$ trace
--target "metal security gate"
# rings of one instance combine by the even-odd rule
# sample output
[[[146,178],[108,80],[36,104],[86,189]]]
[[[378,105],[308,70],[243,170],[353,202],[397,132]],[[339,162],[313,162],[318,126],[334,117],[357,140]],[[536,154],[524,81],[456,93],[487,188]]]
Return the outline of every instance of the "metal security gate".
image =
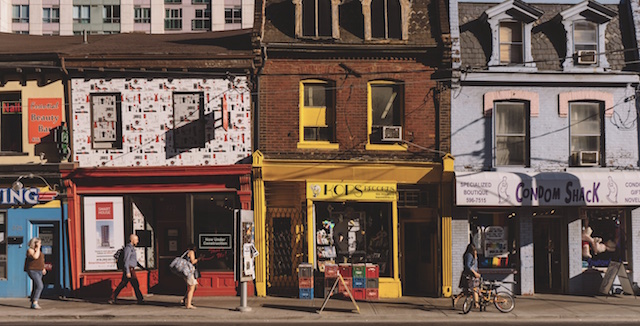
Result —
[[[268,295],[275,295],[297,296],[298,288],[298,283],[296,270],[298,265],[303,261],[304,257],[305,240],[304,231],[304,215],[299,209],[291,208],[269,208],[267,211],[267,234],[268,254],[267,258],[268,274]]]

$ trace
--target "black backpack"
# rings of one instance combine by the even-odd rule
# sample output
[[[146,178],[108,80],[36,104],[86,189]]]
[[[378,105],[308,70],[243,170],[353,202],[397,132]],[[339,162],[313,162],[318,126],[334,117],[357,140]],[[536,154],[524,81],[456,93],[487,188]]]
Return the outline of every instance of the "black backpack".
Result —
[[[115,258],[117,267],[119,269],[123,269],[124,267],[124,253],[123,255],[124,249],[124,245],[123,247],[117,250],[113,256]]]

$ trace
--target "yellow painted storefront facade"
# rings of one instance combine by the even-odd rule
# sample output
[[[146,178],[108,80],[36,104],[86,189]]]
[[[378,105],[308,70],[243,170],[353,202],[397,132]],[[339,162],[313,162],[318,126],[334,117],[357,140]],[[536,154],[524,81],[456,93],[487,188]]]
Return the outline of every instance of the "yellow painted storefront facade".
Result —
[[[402,281],[400,275],[400,255],[398,227],[398,185],[410,185],[427,184],[442,185],[443,180],[448,180],[449,172],[442,168],[452,168],[451,157],[445,155],[444,164],[429,162],[390,162],[376,163],[341,161],[318,161],[265,159],[262,153],[258,151],[253,154],[253,179],[254,213],[256,225],[255,240],[260,253],[269,253],[267,219],[269,188],[264,186],[270,182],[304,184],[304,192],[300,198],[306,202],[303,223],[306,248],[303,248],[307,262],[314,264],[315,255],[314,238],[315,222],[313,216],[314,205],[323,202],[385,203],[391,206],[392,233],[391,238],[392,266],[389,277],[381,277],[379,281],[379,297],[384,298],[398,298],[402,296]],[[445,210],[450,215],[441,215],[443,222],[441,231],[449,233],[442,235],[441,251],[442,275],[441,294],[448,297],[451,292],[451,267],[451,222],[450,208]],[[256,261],[256,288],[258,296],[266,296],[269,285],[269,254],[259,255]],[[451,194],[439,193],[440,205],[451,205]],[[451,189],[448,185],[437,189]]]

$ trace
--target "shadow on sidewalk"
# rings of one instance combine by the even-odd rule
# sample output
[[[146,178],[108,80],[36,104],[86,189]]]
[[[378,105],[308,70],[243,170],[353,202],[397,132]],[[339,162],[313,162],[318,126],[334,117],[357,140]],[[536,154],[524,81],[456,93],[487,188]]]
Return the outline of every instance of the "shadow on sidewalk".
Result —
[[[290,305],[274,304],[262,304],[262,308],[269,308],[287,310],[292,311],[307,312],[316,314],[321,307],[299,306]],[[357,311],[354,309],[349,309],[337,308],[325,307],[324,311],[341,312],[346,312],[351,313]]]

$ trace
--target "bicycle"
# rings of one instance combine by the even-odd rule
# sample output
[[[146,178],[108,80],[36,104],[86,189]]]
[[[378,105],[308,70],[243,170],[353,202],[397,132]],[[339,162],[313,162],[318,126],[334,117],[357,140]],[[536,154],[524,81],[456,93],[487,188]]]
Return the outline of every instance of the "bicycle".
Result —
[[[478,289],[478,294],[480,311],[486,311],[487,305],[493,303],[498,310],[503,313],[511,312],[515,307],[515,300],[513,296],[506,292],[498,292],[497,289],[502,286],[502,282],[493,280],[491,281],[482,281]],[[465,294],[465,298],[462,309],[463,313],[467,314],[476,303],[472,291],[468,294]]]

